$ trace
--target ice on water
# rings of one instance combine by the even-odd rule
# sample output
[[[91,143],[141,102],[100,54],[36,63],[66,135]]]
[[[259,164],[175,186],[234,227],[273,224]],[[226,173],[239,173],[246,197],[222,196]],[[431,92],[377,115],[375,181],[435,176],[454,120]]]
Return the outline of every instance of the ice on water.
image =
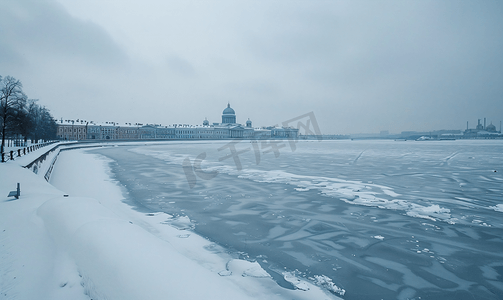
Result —
[[[494,206],[490,206],[489,208],[494,209],[496,211],[503,212],[503,204],[498,204]]]
[[[100,153],[116,161],[112,166],[115,177],[128,189],[129,203],[139,209],[164,212],[174,216],[165,223],[184,230],[193,230],[237,255],[219,275],[224,276],[236,272],[245,276],[271,276],[283,287],[302,290],[309,281],[347,299],[366,299],[369,295],[396,299],[436,297],[440,299],[501,299],[503,295],[503,257],[503,189],[501,173],[503,169],[503,143],[499,141],[448,141],[442,142],[346,141],[298,142],[295,152],[284,146],[280,156],[262,153],[259,165],[252,150],[238,156],[243,169],[238,170],[233,159],[221,159],[230,153],[218,151],[227,141],[215,142],[185,142],[143,147],[99,149]],[[207,156],[201,163],[202,172],[218,172],[210,179],[195,175],[196,183],[191,189],[182,165],[187,157],[193,162],[203,151]],[[237,151],[251,146],[244,141],[236,144]]]
[[[227,270],[235,274],[239,274],[244,277],[251,276],[249,277],[264,278],[269,278],[270,276],[260,265],[258,262],[252,262],[240,259],[233,259],[227,263]]]

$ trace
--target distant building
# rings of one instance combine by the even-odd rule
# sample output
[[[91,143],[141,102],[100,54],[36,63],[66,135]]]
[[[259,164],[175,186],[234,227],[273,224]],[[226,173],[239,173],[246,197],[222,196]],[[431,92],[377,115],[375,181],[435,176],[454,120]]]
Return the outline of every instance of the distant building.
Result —
[[[114,122],[97,123],[80,120],[61,120],[57,123],[58,127],[57,132],[59,138],[63,140],[154,140],[163,139],[168,140],[217,139],[286,139],[297,139],[299,130],[291,127],[274,127],[252,128],[252,122],[249,118],[244,125],[240,124],[236,122],[236,114],[229,103],[222,113],[222,123],[213,123],[211,126],[206,117],[201,126],[197,125],[178,124],[174,124],[170,126],[164,126],[153,124],[133,124],[129,123],[121,124]]]
[[[435,130],[427,132],[407,131],[402,131],[399,138],[403,139],[412,140],[440,140],[444,139],[449,140],[463,138],[462,130]]]
[[[67,121],[60,120],[60,123],[58,123],[57,131],[57,135],[60,139],[67,140],[83,140],[87,139],[87,128],[85,122],[84,124],[79,120],[73,121],[75,120],[65,120]]]
[[[483,126],[481,123],[481,119],[478,119],[478,123],[476,127],[473,129],[468,128],[468,121],[467,124],[467,129],[464,131],[463,136],[465,138],[480,138],[484,139],[493,138],[498,138],[502,137],[501,130],[497,131],[496,126],[494,126],[491,121],[490,125],[486,126],[486,120],[484,117],[484,122]]]
[[[489,132],[497,132],[496,130],[496,126],[493,125],[491,121],[491,124],[486,127],[486,130]]]
[[[222,113],[222,123],[213,123],[213,125],[206,125],[210,123],[206,118],[203,122],[203,128],[209,128],[208,134],[207,138],[218,139],[232,138],[255,139],[284,138],[292,138],[296,139],[298,136],[298,129],[289,127],[277,127],[255,128],[252,127],[252,121],[248,119],[245,126],[236,122],[236,115],[229,103]],[[211,131],[214,134],[211,136]]]

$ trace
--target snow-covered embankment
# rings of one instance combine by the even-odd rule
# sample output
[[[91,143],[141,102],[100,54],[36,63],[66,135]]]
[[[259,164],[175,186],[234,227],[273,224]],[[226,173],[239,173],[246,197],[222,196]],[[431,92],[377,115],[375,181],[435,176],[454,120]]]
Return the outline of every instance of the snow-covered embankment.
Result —
[[[108,162],[105,158],[86,153],[82,150],[64,151],[59,158],[51,181],[57,188],[47,183],[43,178],[13,163],[2,164],[0,174],[4,179],[0,184],[0,192],[6,195],[16,182],[21,182],[22,191],[20,200],[7,200],[5,195],[0,203],[0,239],[2,243],[2,255],[0,265],[2,272],[0,284],[1,298],[10,299],[220,299],[325,299],[336,298],[308,282],[304,283],[309,290],[289,290],[278,287],[257,263],[234,259],[212,243],[190,232],[182,231],[168,225],[171,216],[164,213],[144,214],[132,210],[122,202],[122,194],[119,186],[112,182],[106,172]]]

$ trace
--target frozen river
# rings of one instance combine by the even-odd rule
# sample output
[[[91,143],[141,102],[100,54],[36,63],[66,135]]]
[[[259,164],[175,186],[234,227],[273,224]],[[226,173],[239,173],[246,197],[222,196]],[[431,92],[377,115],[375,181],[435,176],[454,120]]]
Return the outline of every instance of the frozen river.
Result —
[[[392,141],[304,141],[293,144],[287,142],[271,143],[230,142],[173,142],[155,145],[108,147],[90,151],[112,158],[111,168],[115,177],[125,189],[126,201],[144,213],[161,211],[178,216],[170,225],[195,232],[224,247],[239,257],[258,261],[285,289],[294,287],[282,277],[284,272],[307,278],[326,276],[346,291],[343,299],[503,299],[503,141],[432,141],[414,142]],[[183,222],[188,217],[192,223]]]

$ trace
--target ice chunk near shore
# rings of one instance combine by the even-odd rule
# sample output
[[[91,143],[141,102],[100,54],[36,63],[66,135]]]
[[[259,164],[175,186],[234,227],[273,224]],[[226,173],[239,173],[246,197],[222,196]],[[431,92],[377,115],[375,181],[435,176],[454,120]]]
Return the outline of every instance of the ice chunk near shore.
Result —
[[[232,259],[227,264],[227,270],[235,274],[240,274],[244,277],[250,276],[248,277],[263,278],[267,278],[271,277],[260,265],[258,262],[251,262],[243,260],[237,259]]]
[[[316,285],[322,286],[333,292],[342,296],[345,294],[345,290],[339,287],[332,282],[332,279],[324,275],[315,275],[314,277]]]
[[[230,276],[232,275],[232,271],[224,270],[217,273],[221,276]]]
[[[295,288],[300,290],[307,291],[309,290],[309,287],[307,283],[303,281],[302,281],[295,276],[294,273],[290,272],[283,272],[283,276],[286,281],[291,283]]]
[[[179,216],[172,218],[168,219],[164,222],[161,223],[163,224],[167,224],[180,230],[190,230],[194,229],[194,225],[188,216]]]

